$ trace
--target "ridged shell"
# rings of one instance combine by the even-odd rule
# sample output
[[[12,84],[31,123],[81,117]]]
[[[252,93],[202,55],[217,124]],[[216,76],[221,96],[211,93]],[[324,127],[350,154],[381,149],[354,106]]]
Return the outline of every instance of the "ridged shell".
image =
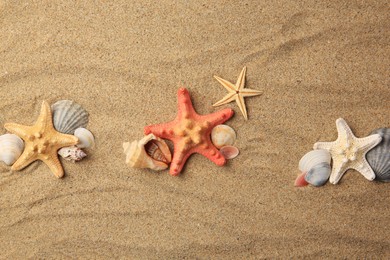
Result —
[[[163,170],[168,168],[168,164],[172,161],[171,153],[168,146],[165,141],[157,137],[152,134],[150,134],[138,141],[137,140],[130,143],[129,142],[123,143],[124,152],[126,155],[126,162],[130,167],[139,168],[149,168],[153,170]]]
[[[315,186],[321,186],[325,184],[328,180],[330,176],[331,170],[329,163],[325,162],[318,164],[313,167],[309,170],[305,176],[305,181]]]
[[[376,146],[372,149],[366,154],[366,158],[371,167],[375,173],[376,177],[375,180],[387,182],[390,182],[390,128],[381,128],[373,131],[371,134],[378,134],[382,136],[382,141]]]
[[[316,149],[318,150],[313,150],[307,153],[303,156],[299,162],[299,170],[302,172],[307,172],[312,168],[317,165],[324,162],[330,164],[331,158],[330,152],[324,149]]]
[[[76,129],[81,127],[85,128],[87,126],[89,119],[89,114],[82,106],[78,104],[73,101],[67,100],[60,100],[52,105],[53,121],[54,126],[56,130],[62,133],[69,134],[73,134]]]
[[[13,134],[5,134],[0,136],[0,161],[2,161],[8,165],[12,165],[20,156],[24,149],[24,143],[22,139],[17,136]]]
[[[76,146],[80,148],[89,148],[93,147],[95,143],[93,134],[88,130],[84,128],[77,128],[74,133],[74,137],[75,136],[79,139],[79,143]]]
[[[221,153],[225,159],[233,159],[238,156],[239,152],[238,148],[237,148],[233,146],[222,146],[220,150]]]
[[[83,158],[87,156],[84,151],[80,148],[75,146],[70,146],[72,147],[64,147],[59,150],[58,149],[58,154],[63,158],[66,160],[70,161],[75,162],[82,160]]]
[[[215,126],[212,130],[211,135],[211,139],[213,143],[218,149],[224,146],[229,146],[233,145],[236,139],[236,134],[234,130],[234,129],[229,126],[223,124]]]

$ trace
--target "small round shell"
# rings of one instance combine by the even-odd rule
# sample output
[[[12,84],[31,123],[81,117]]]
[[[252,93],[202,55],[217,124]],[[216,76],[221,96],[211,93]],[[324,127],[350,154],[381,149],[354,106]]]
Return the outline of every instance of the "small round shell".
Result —
[[[238,148],[237,148],[233,146],[222,146],[220,150],[221,153],[225,159],[232,159],[238,156],[239,152]]]
[[[13,134],[5,134],[0,136],[0,161],[2,161],[8,165],[12,165],[20,156],[24,149],[24,143],[22,139],[17,136]]]
[[[53,120],[53,124],[56,130],[62,133],[69,134],[74,134],[74,131],[78,128],[87,126],[89,119],[89,114],[82,106],[78,104],[73,101],[67,100],[60,100],[52,105]]]
[[[234,130],[234,129],[229,126],[221,124],[216,126],[212,129],[211,135],[211,139],[214,145],[219,149],[224,146],[229,146],[233,145],[236,139],[236,134]]]
[[[382,136],[382,140],[379,144],[369,151],[367,152],[366,157],[367,160],[376,175],[375,180],[386,182],[390,182],[390,128],[381,128],[373,131],[371,134],[378,134]]]
[[[137,140],[130,143],[129,142],[123,143],[124,152],[126,155],[126,162],[130,167],[137,168],[149,168],[156,171],[161,170],[167,169],[169,164],[172,160],[171,153],[168,146],[165,141],[157,137],[152,134],[149,134],[142,139],[138,141]]]
[[[77,128],[74,133],[74,134],[79,140],[79,142],[76,146],[80,148],[89,148],[93,147],[95,143],[93,134],[88,130],[84,128]]]
[[[307,172],[312,168],[317,165],[324,162],[328,164],[330,164],[331,158],[330,152],[324,149],[316,149],[318,150],[313,150],[305,154],[301,159],[299,163],[299,170],[302,172]]]

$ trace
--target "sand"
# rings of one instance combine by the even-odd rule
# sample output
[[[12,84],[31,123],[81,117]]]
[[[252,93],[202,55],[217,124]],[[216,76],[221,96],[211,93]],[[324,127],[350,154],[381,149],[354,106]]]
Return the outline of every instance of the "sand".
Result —
[[[163,1],[87,1],[78,3],[61,1],[0,1],[0,135],[5,133],[4,122],[33,124],[38,115],[42,99],[51,103],[63,99],[71,99],[83,105],[90,113],[89,129],[96,135],[96,147],[88,152],[88,158],[76,164],[63,161],[66,177],[58,180],[42,162],[35,162],[21,172],[11,172],[7,165],[0,163],[0,256],[7,259],[50,258],[208,259],[319,258],[390,258],[390,184],[368,181],[356,171],[348,171],[338,185],[328,184],[320,188],[311,187],[297,188],[292,185],[298,173],[298,160],[318,141],[333,141],[338,137],[334,121],[341,116],[347,121],[357,137],[364,137],[378,127],[390,127],[389,34],[389,6],[386,0],[370,1]],[[235,102],[222,106],[235,109],[235,116],[226,123],[236,129],[240,155],[223,167],[218,167],[200,155],[191,156],[179,178],[170,176],[167,171],[157,172],[127,168],[121,142],[141,139],[144,125],[171,121],[176,115],[176,91],[182,85],[189,89],[196,110],[201,114],[217,111],[212,105],[227,93],[212,75],[235,82],[243,66],[248,66],[246,87],[263,91],[263,95],[246,99],[249,120],[245,122]]]

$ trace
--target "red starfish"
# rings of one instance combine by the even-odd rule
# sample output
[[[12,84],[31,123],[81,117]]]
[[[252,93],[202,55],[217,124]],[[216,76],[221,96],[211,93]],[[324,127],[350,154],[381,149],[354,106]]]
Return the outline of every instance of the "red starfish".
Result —
[[[201,115],[197,114],[193,107],[188,90],[184,88],[179,88],[178,93],[178,113],[175,119],[169,123],[151,125],[144,127],[144,133],[148,134],[152,133],[161,138],[167,139],[172,141],[174,145],[174,154],[170,169],[170,174],[175,176],[179,174],[189,156],[194,153],[198,153],[206,157],[219,166],[225,165],[226,160],[212,143],[210,136],[212,130],[215,126],[223,123],[229,119],[234,113],[232,109],[224,109],[214,113],[206,115]]]

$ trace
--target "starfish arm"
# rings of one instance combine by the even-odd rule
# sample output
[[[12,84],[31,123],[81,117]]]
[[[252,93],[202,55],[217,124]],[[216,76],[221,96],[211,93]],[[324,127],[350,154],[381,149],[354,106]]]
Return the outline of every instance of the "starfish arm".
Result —
[[[52,115],[50,106],[48,102],[47,101],[43,101],[41,107],[41,111],[39,116],[36,122],[36,124],[40,124],[42,125],[42,129],[46,129],[48,126],[52,126]]]
[[[330,151],[332,147],[334,144],[334,142],[318,142],[313,145],[313,149],[324,149]]]
[[[61,147],[66,147],[76,145],[79,141],[77,137],[72,135],[65,134],[59,133],[61,134],[56,134],[55,141],[56,145],[60,147],[57,149],[63,148]]]
[[[244,98],[239,94],[236,97],[236,103],[238,104],[239,108],[243,115],[244,116],[245,120],[248,120],[247,112]]]
[[[42,160],[49,168],[54,175],[58,178],[60,178],[64,176],[64,171],[62,166],[58,158],[57,152],[53,153],[49,154],[46,160],[46,158],[42,159]]]
[[[374,172],[368,163],[365,158],[363,158],[362,163],[354,166],[350,168],[352,168],[361,173],[366,179],[371,181],[375,179],[375,174]]]
[[[215,164],[219,166],[223,166],[226,162],[226,160],[217,149],[213,146],[207,149],[197,149],[196,152],[206,157],[211,161],[215,163]]]
[[[245,84],[245,80],[246,70],[247,70],[246,65],[242,70],[238,78],[236,83],[237,89],[238,91],[239,89],[239,91],[243,89]]]
[[[27,137],[28,139],[28,134],[27,134],[31,128],[30,126],[26,126],[14,123],[6,123],[4,126],[6,130],[18,136],[24,140],[26,141]]]
[[[171,125],[171,123],[165,123],[163,124],[157,124],[149,125],[144,127],[144,134],[147,135],[151,133],[158,137],[171,140],[173,136],[173,131]]]
[[[23,169],[36,160],[38,159],[33,155],[32,155],[25,149],[21,156],[18,159],[12,166],[11,169],[14,171],[18,171]]]
[[[229,103],[235,100],[237,94],[235,92],[231,92],[229,93],[224,97],[220,100],[214,104],[212,105],[214,106],[218,106]]]
[[[243,97],[247,97],[254,96],[262,94],[262,92],[258,90],[250,89],[244,88],[246,89],[241,90],[240,93]]]
[[[207,124],[211,126],[210,128],[210,132],[213,127],[214,127],[225,122],[233,116],[234,112],[232,109],[228,108],[226,108],[213,113],[212,114],[204,115],[201,116],[202,120],[203,120],[208,123]]]
[[[178,101],[178,116],[176,117],[180,118],[184,117],[185,118],[189,117],[190,114],[195,112],[192,103],[188,90],[185,88],[179,88],[178,93],[177,91]]]
[[[356,138],[348,125],[344,119],[340,118],[336,120],[336,126],[338,133],[338,139],[336,140],[349,140],[350,138],[351,137]]]
[[[173,176],[175,176],[179,175],[187,160],[192,153],[193,152],[188,151],[186,152],[176,148],[177,146],[175,145],[173,158],[170,165],[170,169],[169,173]]]
[[[217,76],[214,76],[215,79],[221,84],[222,84],[222,86],[230,92],[234,92],[234,93],[238,90],[236,86],[230,82],[221,78]]]
[[[376,145],[380,143],[382,139],[381,135],[377,134],[375,134],[362,138],[358,138],[357,141],[359,144],[360,149],[361,149],[367,152],[368,151],[375,147]]]
[[[329,182],[333,184],[337,184],[347,170],[347,168],[341,163],[333,162],[333,164],[331,174],[329,180]]]

